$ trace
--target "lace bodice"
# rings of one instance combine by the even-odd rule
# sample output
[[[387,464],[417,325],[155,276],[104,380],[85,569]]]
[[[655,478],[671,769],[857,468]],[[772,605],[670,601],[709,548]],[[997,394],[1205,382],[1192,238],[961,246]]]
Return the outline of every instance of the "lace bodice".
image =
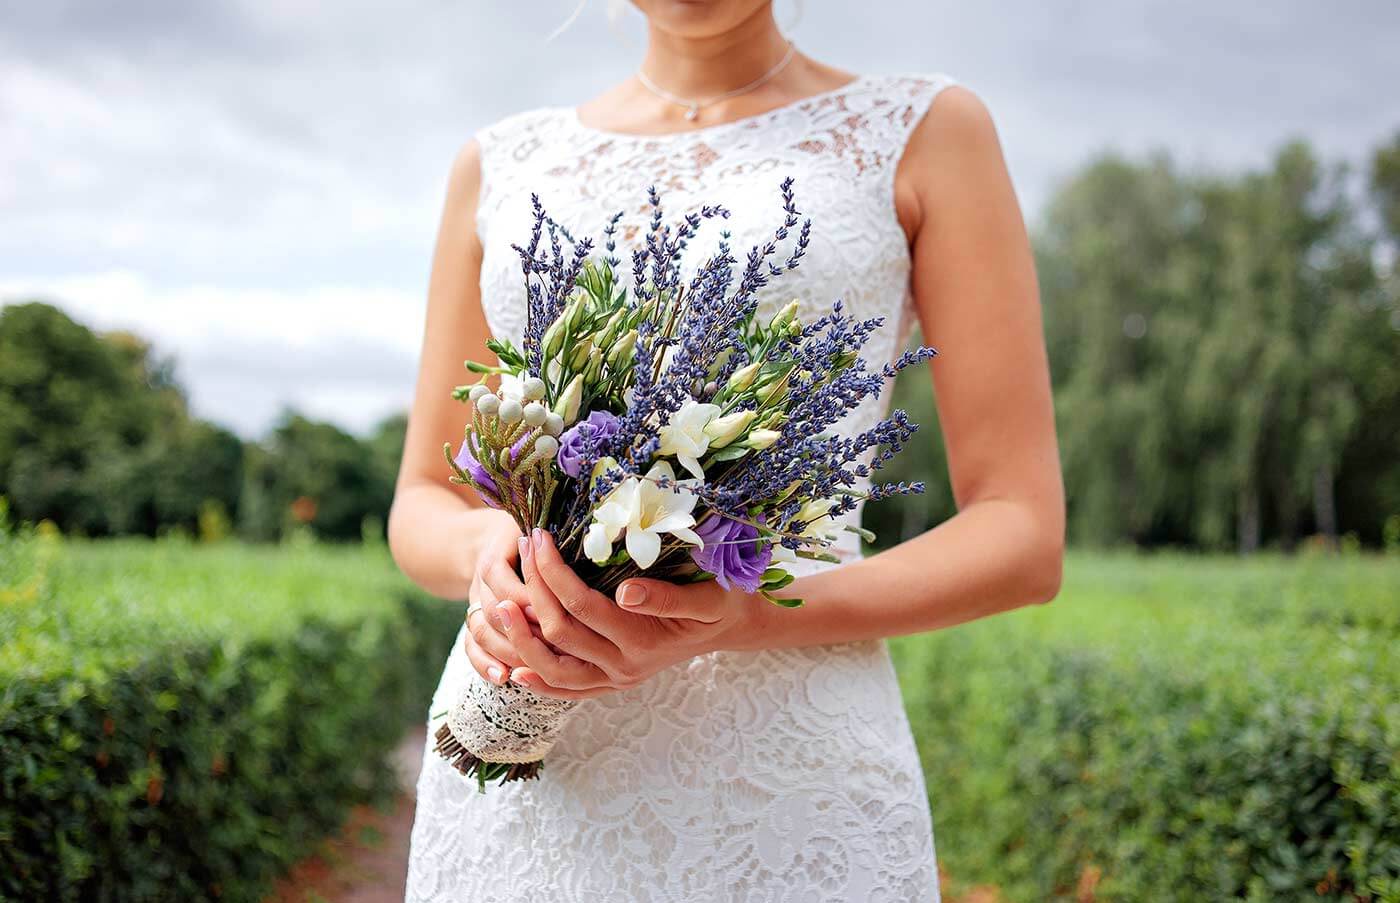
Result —
[[[493,788],[485,795],[431,753],[424,758],[407,898],[422,901],[889,900],[936,900],[933,847],[923,780],[884,643],[868,642],[806,649],[705,655],[658,675],[641,687],[580,703],[536,781]],[[904,348],[912,322],[909,248],[894,209],[894,173],[910,134],[949,77],[861,76],[848,85],[741,120],[671,135],[634,135],[588,128],[569,107],[548,107],[507,117],[479,132],[483,176],[476,223],[484,249],[480,296],[492,333],[520,340],[525,308],[519,261],[510,244],[529,237],[531,193],[538,193],[550,215],[577,236],[598,235],[609,216],[622,209],[618,244],[625,250],[648,222],[647,187],[658,187],[669,219],[707,204],[723,204],[733,212],[723,226],[708,222],[692,244],[691,272],[726,228],[737,256],[770,237],[781,217],[779,182],[794,175],[798,206],[813,222],[811,245],[801,267],[769,283],[760,308],[769,312],[798,297],[804,319],[822,315],[838,297],[855,316],[886,318],[864,351],[871,363],[892,359]],[[431,711],[445,709],[471,672],[459,643],[450,657]],[[867,429],[884,414],[884,398],[848,415],[842,431]]]

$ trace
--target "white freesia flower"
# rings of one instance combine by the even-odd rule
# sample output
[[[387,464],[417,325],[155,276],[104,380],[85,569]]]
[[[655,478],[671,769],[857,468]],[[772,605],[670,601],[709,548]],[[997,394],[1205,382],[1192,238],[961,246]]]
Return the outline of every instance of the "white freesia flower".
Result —
[[[705,479],[698,459],[707,452],[711,439],[706,428],[720,413],[720,407],[714,404],[696,402],[692,399],[687,401],[672,416],[669,423],[659,430],[659,455],[675,455],[681,465],[697,479]]]
[[[629,555],[639,568],[645,569],[654,564],[660,554],[662,533],[668,533],[683,541],[703,548],[703,540],[692,528],[696,522],[692,512],[697,499],[684,485],[673,482],[664,489],[655,482],[662,479],[674,481],[674,472],[667,462],[661,461],[653,465],[644,478],[628,477],[612,490],[594,512],[594,519],[585,536],[584,553],[595,563],[601,564],[612,556],[613,544],[621,534]]]

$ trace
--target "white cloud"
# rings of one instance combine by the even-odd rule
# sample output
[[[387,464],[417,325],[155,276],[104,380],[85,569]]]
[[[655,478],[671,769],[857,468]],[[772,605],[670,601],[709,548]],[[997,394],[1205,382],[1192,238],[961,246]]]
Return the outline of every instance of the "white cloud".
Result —
[[[135,331],[151,341],[159,353],[176,355],[179,380],[190,390],[194,412],[252,437],[263,433],[285,406],[362,431],[388,415],[405,409],[410,403],[425,306],[423,299],[395,288],[327,285],[302,291],[232,289],[205,284],[161,289],[143,275],[125,270],[50,279],[0,279],[0,303],[27,299],[54,300],[72,317],[96,329]]]

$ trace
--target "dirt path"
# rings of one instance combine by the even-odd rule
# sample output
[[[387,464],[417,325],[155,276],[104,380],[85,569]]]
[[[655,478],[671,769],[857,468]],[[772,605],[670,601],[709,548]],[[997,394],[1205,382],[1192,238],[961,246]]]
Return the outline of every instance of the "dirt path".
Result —
[[[395,753],[395,765],[405,791],[387,813],[370,807],[357,807],[338,836],[326,842],[318,853],[296,865],[263,903],[402,903],[407,870],[408,848],[414,810],[414,788],[420,767],[426,731],[421,727],[405,737]],[[999,903],[1000,899],[994,888],[977,888],[957,901],[945,897],[945,903]]]
[[[419,728],[404,738],[393,757],[404,790],[390,811],[384,812],[371,807],[356,807],[338,837],[326,842],[317,854],[299,863],[277,885],[264,903],[402,903],[407,869],[409,840],[414,814],[414,788],[420,767],[426,730]]]

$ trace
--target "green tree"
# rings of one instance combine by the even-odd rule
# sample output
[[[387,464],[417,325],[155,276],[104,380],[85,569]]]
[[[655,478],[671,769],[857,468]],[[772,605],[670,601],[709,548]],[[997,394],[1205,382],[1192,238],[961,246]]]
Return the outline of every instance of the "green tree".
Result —
[[[50,305],[36,302],[9,305],[0,311],[0,493],[10,496],[19,519],[52,519],[63,529],[99,534],[152,528],[153,489],[145,463],[150,455],[150,441],[169,423],[184,417],[184,400],[171,380],[169,363],[155,359],[146,343],[126,334],[100,337]]]
[[[293,525],[306,524],[323,537],[341,539],[360,538],[363,518],[370,516],[384,517],[392,497],[392,477],[386,481],[383,462],[377,459],[370,446],[332,424],[317,422],[288,412],[266,440],[248,451],[244,473],[242,531],[253,539],[276,539]]]

